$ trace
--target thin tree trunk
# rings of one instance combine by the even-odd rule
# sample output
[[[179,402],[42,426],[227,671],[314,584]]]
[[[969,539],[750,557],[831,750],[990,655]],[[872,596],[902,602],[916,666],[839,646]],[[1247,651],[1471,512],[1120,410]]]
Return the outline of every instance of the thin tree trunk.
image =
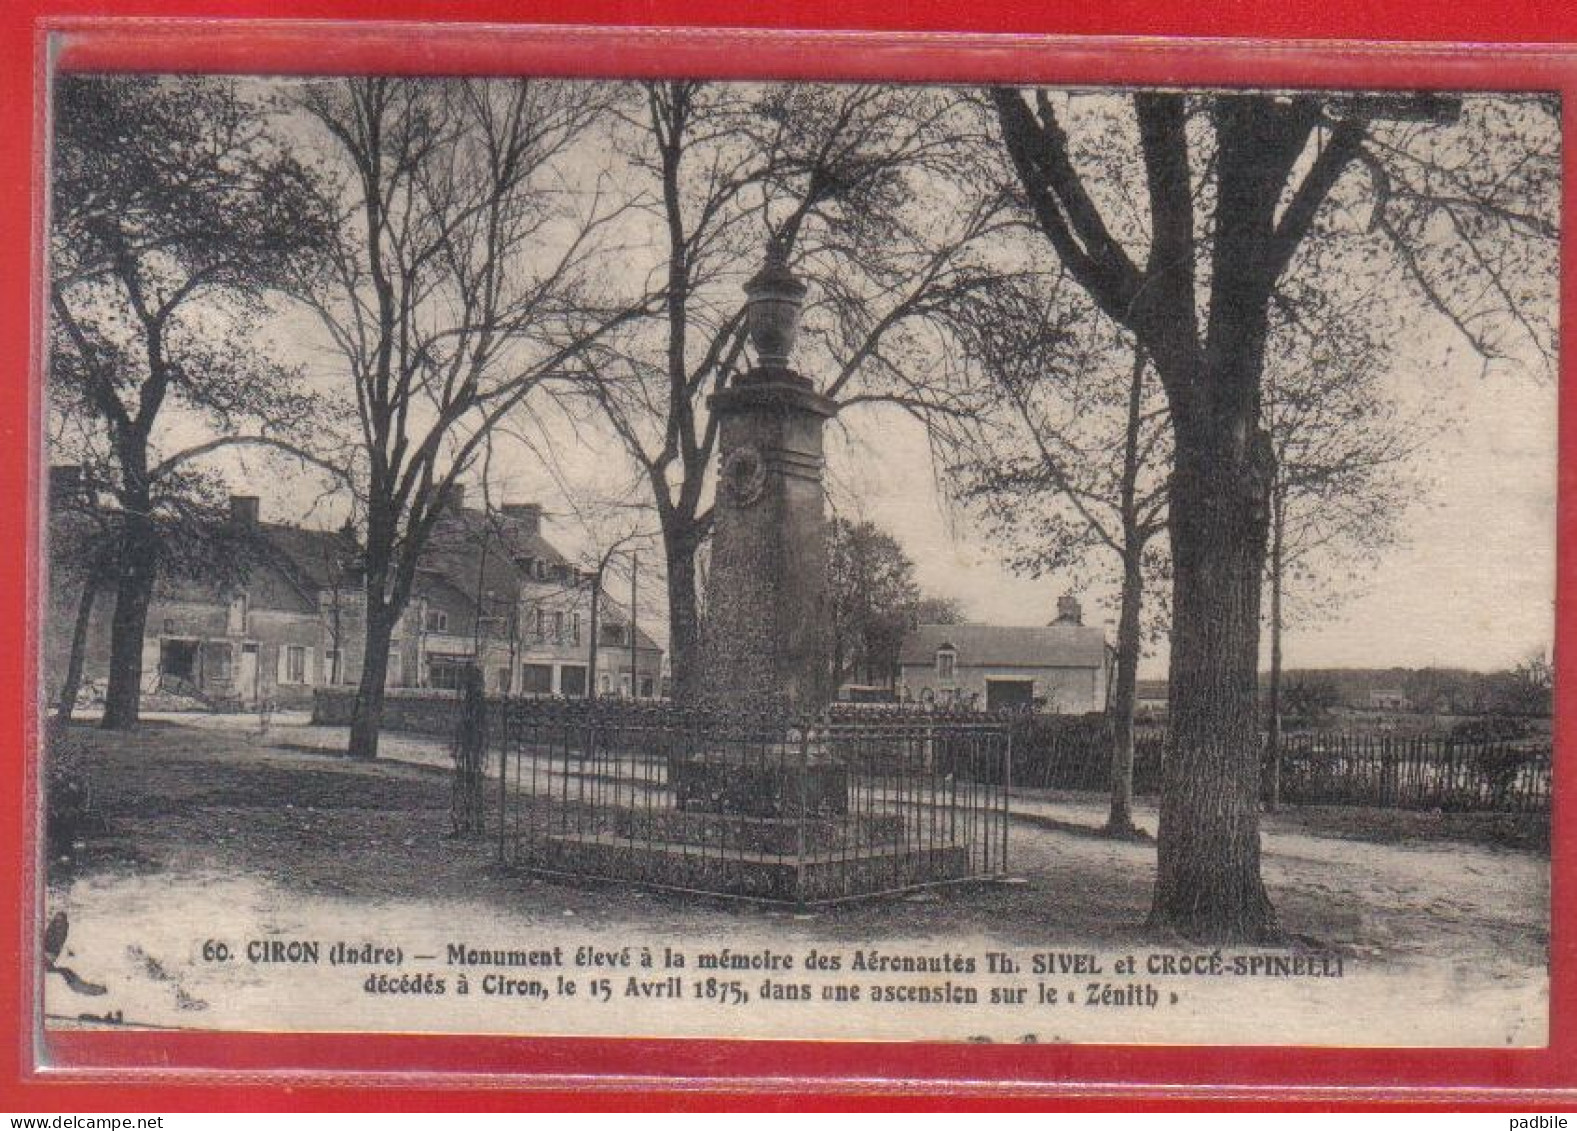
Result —
[[[682,703],[696,702],[702,694],[702,658],[695,562],[698,540],[684,530],[664,529],[670,626],[670,638],[675,698]]]
[[[110,666],[102,728],[117,730],[133,729],[138,723],[143,669],[142,658],[147,619],[157,571],[156,537],[148,511],[149,500],[142,498],[123,503],[124,525],[117,564],[116,601],[111,624]]]
[[[1145,540],[1137,520],[1137,484],[1139,472],[1139,448],[1146,355],[1143,348],[1135,348],[1130,376],[1124,447],[1124,461],[1120,495],[1123,535],[1122,553],[1123,569],[1118,632],[1115,693],[1111,705],[1113,744],[1111,771],[1111,800],[1106,832],[1116,837],[1133,838],[1140,834],[1132,819],[1133,798],[1134,726],[1137,669],[1140,653],[1140,621],[1143,590],[1142,558]]]
[[[1278,491],[1272,498],[1273,514],[1271,537],[1271,633],[1270,666],[1266,724],[1265,767],[1268,774],[1265,802],[1267,810],[1273,812],[1279,807],[1281,787],[1281,689],[1283,668],[1282,639],[1284,625],[1282,605],[1284,572],[1284,500]]]
[[[1174,566],[1174,613],[1169,696],[1170,740],[1165,762],[1152,925],[1198,939],[1273,941],[1279,937],[1274,911],[1261,879],[1258,799],[1260,750],[1256,697],[1258,638],[1272,453],[1247,412],[1236,423],[1176,424],[1177,468],[1171,484],[1170,519]]]
[[[1140,621],[1142,594],[1142,574],[1137,555],[1130,553],[1125,560],[1119,619],[1114,693],[1111,708],[1113,743],[1110,783],[1111,787],[1110,810],[1105,831],[1110,835],[1129,838],[1140,835],[1133,821],[1134,720],[1136,699],[1136,676],[1140,650]]]
[[[66,672],[58,697],[56,716],[58,721],[65,723],[71,721],[80,688],[85,656],[86,643],[98,587],[96,577],[91,575],[84,581],[77,605]]]

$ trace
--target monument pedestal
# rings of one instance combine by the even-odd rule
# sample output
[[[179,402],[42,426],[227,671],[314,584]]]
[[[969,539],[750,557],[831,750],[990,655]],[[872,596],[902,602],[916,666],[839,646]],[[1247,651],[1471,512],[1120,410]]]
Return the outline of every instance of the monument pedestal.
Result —
[[[742,753],[719,752],[670,756],[668,763],[668,782],[675,795],[676,808],[687,811],[775,818],[842,816],[848,813],[849,770],[845,763],[822,755],[799,761],[762,760]]]
[[[707,702],[725,709],[772,705],[803,713],[819,712],[832,698],[828,633],[826,524],[824,519],[823,428],[837,408],[804,378],[787,369],[757,369],[710,399],[719,423],[720,463],[708,591],[705,667],[702,683]]]

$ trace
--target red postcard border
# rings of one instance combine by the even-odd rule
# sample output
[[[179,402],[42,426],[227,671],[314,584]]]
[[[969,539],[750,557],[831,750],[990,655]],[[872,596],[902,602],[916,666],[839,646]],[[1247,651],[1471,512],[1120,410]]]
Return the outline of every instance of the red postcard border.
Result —
[[[122,5],[21,0],[0,26],[0,89],[12,111],[0,137],[0,167],[10,207],[0,211],[0,244],[9,269],[0,276],[0,355],[12,379],[0,385],[0,497],[16,531],[0,563],[7,646],[0,654],[0,734],[15,790],[1,792],[0,851],[20,866],[0,871],[0,904],[9,923],[0,943],[0,1018],[14,1018],[10,1055],[0,1062],[0,1106],[13,1110],[349,1107],[513,1106],[512,1089],[531,1088],[533,1106],[924,1106],[960,1102],[1107,1106],[1548,1106],[1577,1100],[1577,1027],[1567,1005],[1577,999],[1573,806],[1557,791],[1553,842],[1550,1047],[1542,1050],[1195,1048],[1150,1046],[978,1046],[312,1034],[68,1033],[40,1041],[33,1027],[36,919],[36,487],[39,472],[38,317],[41,307],[43,80],[51,48],[57,67],[99,69],[646,75],[684,72],[722,77],[1442,88],[1538,88],[1577,94],[1577,13],[1522,3],[1470,14],[1452,5],[1411,4],[1405,13],[1377,13],[1353,0],[1279,6],[1277,14],[1249,16],[1182,0],[1109,6],[1100,13],[971,12],[946,4],[916,4],[894,12],[836,2],[787,4],[768,14],[731,3],[554,4],[533,28],[503,22],[523,13],[505,0],[451,6],[403,0],[169,2]],[[1558,576],[1564,594],[1573,547],[1577,398],[1561,397]],[[1568,676],[1577,612],[1557,601],[1557,749],[1564,752],[1577,732],[1577,689]],[[1577,139],[1568,123],[1565,156],[1567,205],[1577,185]],[[1424,40],[1468,37],[1477,43],[1317,42],[1326,37]],[[1577,311],[1577,284],[1563,271],[1562,313]],[[661,29],[628,25],[665,19],[706,26]],[[815,26],[864,24],[878,30],[810,32]],[[1225,34],[1279,37],[1252,40],[1202,38]],[[1562,385],[1570,388],[1572,364],[1562,357]],[[1563,233],[1563,264],[1577,234]],[[1047,39],[1032,31],[1087,33]],[[408,22],[372,24],[373,14]]]

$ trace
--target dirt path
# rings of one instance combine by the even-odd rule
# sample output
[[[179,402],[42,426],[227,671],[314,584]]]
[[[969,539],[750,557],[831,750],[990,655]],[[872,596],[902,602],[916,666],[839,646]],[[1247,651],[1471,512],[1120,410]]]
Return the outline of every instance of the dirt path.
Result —
[[[604,886],[576,887],[501,872],[487,843],[447,840],[449,787],[442,744],[412,738],[385,742],[392,759],[369,765],[311,752],[343,733],[278,718],[267,736],[225,723],[159,723],[112,744],[79,730],[112,831],[53,867],[49,909],[67,912],[71,926],[65,963],[109,992],[89,999],[48,978],[45,1006],[59,1020],[120,1010],[127,1021],[218,1028],[375,1028],[496,1031],[970,1039],[1233,1041],[1405,1044],[1542,1044],[1547,1028],[1548,860],[1531,852],[1447,842],[1377,843],[1309,832],[1296,817],[1269,819],[1264,838],[1265,872],[1286,929],[1302,942],[1289,953],[1342,966],[1338,978],[1209,978],[1151,974],[1153,956],[1176,952],[1142,929],[1153,875],[1154,845],[1114,842],[1093,833],[1104,814],[1095,799],[1023,795],[1014,800],[1013,863],[1024,882],[892,898],[808,914]],[[1029,1004],[861,1007],[759,1001],[761,973],[746,976],[758,999],[747,1008],[707,1002],[547,1000],[368,995],[362,970],[247,961],[249,943],[299,939],[385,943],[433,960],[401,965],[455,980],[447,946],[563,948],[633,944],[691,952],[722,947],[796,955],[810,982],[802,962],[812,948],[850,962],[855,951],[972,957],[978,969],[956,984],[1029,991]],[[1137,978],[1162,993],[1160,1006],[1037,1008],[1032,996],[1048,988],[1083,999],[1091,978],[987,977],[985,952],[1009,952],[1022,966],[1046,950],[1087,952],[1115,987],[1123,958],[1135,958]],[[230,947],[229,961],[205,960],[205,942]],[[557,969],[584,984],[589,973],[569,965]]]

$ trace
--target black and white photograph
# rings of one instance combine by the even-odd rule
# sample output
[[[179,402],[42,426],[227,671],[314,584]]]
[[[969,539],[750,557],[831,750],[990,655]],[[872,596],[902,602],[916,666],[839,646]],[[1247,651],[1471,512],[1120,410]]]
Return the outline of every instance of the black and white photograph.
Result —
[[[50,77],[39,570],[40,1022],[45,1028],[1034,1043],[1540,1048],[1548,1043],[1562,105],[1550,92],[1314,89],[63,72]]]

